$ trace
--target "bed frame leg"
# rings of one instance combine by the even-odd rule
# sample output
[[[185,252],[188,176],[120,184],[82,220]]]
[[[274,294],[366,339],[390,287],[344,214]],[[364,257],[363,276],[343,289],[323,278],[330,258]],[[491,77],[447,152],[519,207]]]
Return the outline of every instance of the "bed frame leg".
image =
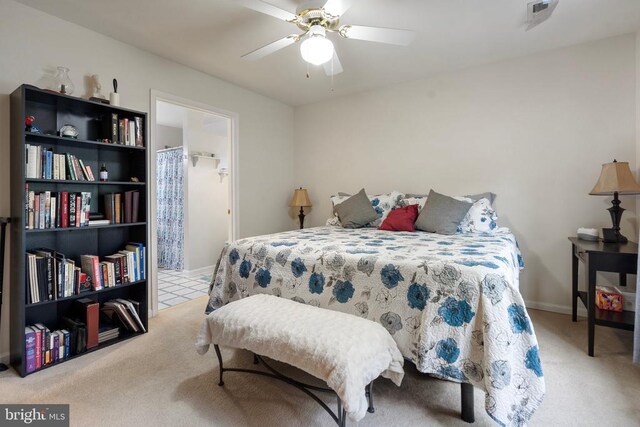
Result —
[[[461,416],[462,420],[469,423],[475,423],[474,408],[474,393],[473,386],[468,383],[461,383]]]
[[[373,398],[372,387],[373,381],[367,385],[366,388],[366,395],[368,402],[368,409],[367,409],[369,413],[374,413],[375,409],[373,405]]]
[[[223,367],[223,363],[220,350],[218,345],[214,343],[214,347],[219,363],[219,381],[218,385],[221,386],[225,385],[224,384],[223,377],[224,368]]]
[[[254,352],[253,354],[253,364],[257,365],[258,363],[259,365],[259,360],[257,355]]]

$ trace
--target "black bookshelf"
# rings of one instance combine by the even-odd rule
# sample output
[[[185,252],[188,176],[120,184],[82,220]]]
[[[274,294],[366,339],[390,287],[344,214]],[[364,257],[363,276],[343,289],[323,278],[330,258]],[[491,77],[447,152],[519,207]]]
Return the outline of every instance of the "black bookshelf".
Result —
[[[11,212],[10,333],[11,363],[21,376],[26,376],[25,327],[41,322],[51,330],[59,330],[62,318],[71,314],[74,300],[87,297],[102,304],[117,297],[139,301],[140,318],[148,331],[148,281],[144,280],[57,299],[30,304],[26,301],[25,252],[38,248],[49,248],[62,253],[80,265],[80,256],[86,254],[97,255],[101,258],[123,249],[128,242],[140,242],[148,248],[149,230],[147,220],[148,174],[147,151],[147,113],[85,100],[44,90],[28,85],[22,85],[11,94],[11,171]],[[138,222],[69,228],[27,229],[25,210],[26,187],[31,191],[42,192],[46,191],[91,192],[91,211],[104,212],[104,194],[136,190],[140,192]],[[25,144],[39,145],[56,153],[72,153],[90,166],[96,178],[101,165],[105,164],[109,172],[109,182],[91,181],[29,179],[25,177]],[[142,117],[144,132],[144,147],[138,147],[103,142],[112,113],[130,120]],[[118,338],[100,344],[86,353],[77,354],[53,364],[43,366],[33,373],[70,361],[80,356],[140,335],[122,330]],[[78,139],[72,139],[58,136],[57,131],[65,124],[74,125],[79,131]],[[24,118],[34,115],[36,125],[43,133],[25,132]],[[149,278],[147,258],[145,277]]]

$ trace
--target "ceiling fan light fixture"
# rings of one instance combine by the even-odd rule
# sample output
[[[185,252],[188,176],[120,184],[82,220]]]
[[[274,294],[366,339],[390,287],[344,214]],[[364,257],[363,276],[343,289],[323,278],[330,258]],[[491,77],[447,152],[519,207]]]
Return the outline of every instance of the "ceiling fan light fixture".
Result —
[[[321,25],[315,25],[310,28],[308,37],[301,43],[300,50],[302,58],[307,62],[314,65],[321,65],[329,61],[333,57],[334,51],[333,43],[326,37],[326,31]]]

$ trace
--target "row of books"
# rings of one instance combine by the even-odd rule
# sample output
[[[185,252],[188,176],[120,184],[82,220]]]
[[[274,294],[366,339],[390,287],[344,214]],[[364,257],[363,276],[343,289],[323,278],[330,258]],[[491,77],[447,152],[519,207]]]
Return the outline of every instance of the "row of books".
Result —
[[[126,330],[133,332],[147,332],[139,315],[139,303],[135,301],[118,298],[104,303],[101,310],[114,324],[118,324]]]
[[[95,181],[95,178],[89,165],[85,165],[84,161],[69,153],[59,154],[53,152],[53,149],[49,149],[36,145],[25,144],[26,151],[25,178],[30,179],[76,180],[81,181]]]
[[[43,248],[27,252],[26,257],[26,304],[34,304],[40,302],[55,300],[92,291],[119,286],[146,279],[145,269],[146,259],[146,247],[140,243],[128,243],[124,249],[115,254],[103,257],[102,262],[97,255],[81,255],[79,263],[54,250]]]
[[[90,220],[90,211],[92,192],[56,192],[46,191],[38,193],[28,190],[28,184],[26,184],[26,195],[27,199],[25,204],[26,230],[38,229],[82,227],[91,225]]]
[[[112,193],[104,195],[104,206],[105,216],[109,223],[109,224],[132,223],[138,222],[139,216],[140,192],[137,190],[133,190],[122,193]]]
[[[29,373],[46,366],[68,358],[71,354],[71,338],[69,330],[65,329],[52,331],[41,323],[25,327],[25,336],[26,372]]]
[[[26,372],[29,373],[68,358],[73,355],[96,347],[100,344],[119,337],[121,328],[135,333],[147,331],[139,315],[139,302],[122,298],[114,299],[104,303],[101,308],[99,302],[86,298],[74,301],[71,309],[62,320],[62,329],[52,331],[41,322],[25,328],[25,336]]]
[[[110,136],[110,140],[112,143],[132,146],[144,147],[144,132],[143,121],[141,117],[136,117],[132,119],[125,118],[119,119],[118,114],[113,113],[111,119]]]

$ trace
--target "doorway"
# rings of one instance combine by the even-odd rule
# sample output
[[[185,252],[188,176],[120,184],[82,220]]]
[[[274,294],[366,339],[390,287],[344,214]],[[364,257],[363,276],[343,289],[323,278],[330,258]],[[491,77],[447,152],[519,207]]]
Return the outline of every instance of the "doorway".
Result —
[[[236,182],[237,140],[237,117],[233,114],[197,103],[152,91],[152,103],[151,162],[155,177],[152,193],[152,238],[152,271],[157,272],[156,277],[152,277],[152,297],[153,313],[206,295],[216,261],[226,241],[236,238],[237,220],[237,209],[233,208],[237,200]]]

